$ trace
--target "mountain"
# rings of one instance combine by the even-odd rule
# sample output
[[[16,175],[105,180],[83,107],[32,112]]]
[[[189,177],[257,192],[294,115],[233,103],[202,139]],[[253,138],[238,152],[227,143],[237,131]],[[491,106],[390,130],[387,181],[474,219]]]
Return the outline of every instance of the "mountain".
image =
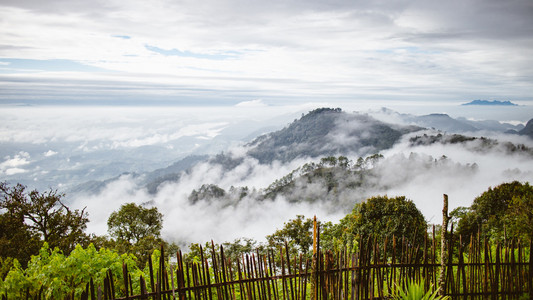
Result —
[[[414,116],[407,119],[420,126],[429,128],[433,128],[444,131],[449,132],[471,132],[479,130],[478,128],[469,123],[462,120],[458,120],[453,118],[446,114],[429,114],[431,115],[418,116]]]
[[[251,157],[255,158],[262,164],[270,163],[275,160],[283,162],[287,162],[299,157],[317,157],[353,153],[364,155],[375,153],[389,148],[400,139],[403,134],[421,130],[419,126],[402,126],[389,124],[379,121],[368,115],[356,113],[349,114],[340,109],[322,108],[311,111],[292,123],[287,127],[281,130],[261,136],[248,145],[251,149],[246,153]]]
[[[516,144],[509,142],[501,142],[497,140],[483,137],[470,137],[458,134],[440,134],[432,135],[423,134],[410,137],[409,142],[412,147],[421,145],[426,146],[437,144],[448,145],[461,144],[471,151],[482,153],[495,150],[496,149],[501,152],[509,155],[518,153],[525,156],[533,159],[533,149],[523,144]]]
[[[426,126],[449,132],[471,132],[486,128],[501,130],[508,128],[521,128],[508,124],[489,121],[471,121],[464,119],[455,119],[445,114],[433,114],[422,116],[402,114],[386,109],[381,109],[382,119],[399,120],[406,125],[394,125],[379,120],[367,114],[345,112],[340,109],[320,108],[309,112],[280,130],[262,135],[240,148],[238,156],[231,152],[221,152],[213,156],[200,155],[187,157],[167,167],[139,175],[133,173],[133,177],[139,186],[146,188],[150,194],[155,194],[163,183],[179,181],[183,175],[199,163],[220,167],[224,174],[237,168],[247,159],[252,158],[262,165],[268,165],[275,161],[282,163],[289,163],[297,158],[316,159],[341,156],[362,157],[375,154],[392,147],[406,134],[421,131]],[[421,134],[411,138],[410,147],[427,146],[436,143],[451,144],[475,142],[469,146],[471,151],[481,151],[498,147],[507,153],[524,152],[531,154],[532,150],[522,145],[507,144],[484,138],[476,138],[455,134],[435,134],[432,135]],[[101,190],[110,180],[97,182],[89,182],[76,188],[75,191]],[[200,199],[219,190],[207,185],[190,199]],[[243,192],[239,190],[226,192],[226,196],[236,200],[242,197]],[[262,196],[268,198],[279,192],[274,186]],[[531,120],[523,130],[524,134],[533,127]],[[335,176],[345,176],[337,172]],[[247,176],[245,171],[242,176]]]
[[[67,194],[76,193],[78,194],[83,193],[96,193],[100,192],[110,183],[117,180],[124,175],[130,176],[146,187],[149,193],[155,193],[160,184],[164,182],[171,182],[179,180],[182,172],[188,170],[199,162],[207,160],[208,156],[206,155],[190,155],[176,162],[165,168],[156,169],[156,170],[142,174],[132,173],[127,173],[127,172],[109,179],[100,181],[96,180],[88,181],[74,186],[68,189]]]
[[[175,181],[179,180],[181,173],[189,169],[198,163],[204,161],[208,159],[208,155],[192,155],[184,158],[180,160],[165,168],[158,169],[153,171],[146,174],[144,179],[145,185],[149,193],[155,193],[157,190],[157,188],[161,183],[169,181]]]
[[[326,156],[351,154],[364,155],[373,154],[389,148],[405,134],[423,129],[416,126],[403,126],[387,124],[364,114],[354,113],[347,113],[338,108],[320,108],[312,111],[293,122],[283,129],[260,136],[244,147],[248,149],[244,155],[257,159],[260,164],[269,164],[276,160],[285,163],[297,158],[314,158]],[[180,168],[173,172],[169,172],[172,168],[158,171],[147,176],[145,185],[150,193],[155,193],[162,183],[175,181],[179,180],[181,172],[201,161],[208,161],[212,164],[220,165],[225,171],[229,171],[241,164],[244,158],[222,152],[206,160],[206,157],[198,157],[191,159],[186,168]],[[157,173],[161,176],[153,176]]]
[[[491,101],[487,100],[474,100],[472,101],[467,103],[461,104],[465,106],[472,105],[481,105],[488,106],[486,105],[493,106],[517,106],[517,104],[515,104],[509,101],[501,101],[495,100]]]
[[[479,131],[486,131],[506,133],[509,132],[515,132],[515,133],[524,128],[522,124],[515,125],[508,123],[491,120],[469,120],[463,117],[453,118],[446,114],[432,114],[419,116],[410,114],[402,114],[386,108],[382,108],[379,110],[371,112],[371,115],[379,119],[384,120],[392,119],[401,123],[414,125],[428,128],[432,128],[449,133],[469,133]]]
[[[518,133],[518,134],[523,135],[530,136],[528,137],[533,138],[533,119],[530,119],[527,123],[525,127],[521,130]]]

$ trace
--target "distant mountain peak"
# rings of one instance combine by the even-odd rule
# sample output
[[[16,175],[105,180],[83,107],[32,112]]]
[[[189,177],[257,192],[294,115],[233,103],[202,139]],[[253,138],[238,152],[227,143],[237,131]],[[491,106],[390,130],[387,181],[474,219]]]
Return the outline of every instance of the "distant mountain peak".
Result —
[[[283,162],[290,161],[298,157],[316,157],[352,153],[358,153],[362,155],[375,153],[381,150],[390,148],[405,133],[419,130],[419,127],[391,125],[377,120],[366,114],[344,112],[339,108],[320,108],[312,111],[291,123],[284,129],[261,136],[248,145],[252,147],[247,153],[262,163],[269,163],[275,160]]]
[[[462,104],[463,106],[474,105],[496,106],[518,106],[518,105],[511,102],[512,101],[507,101],[491,100],[493,101],[487,100],[473,100],[473,101],[466,103]]]
[[[525,135],[531,137],[529,138],[533,138],[533,119],[530,119],[527,123],[525,127],[521,130],[518,133],[521,135]]]

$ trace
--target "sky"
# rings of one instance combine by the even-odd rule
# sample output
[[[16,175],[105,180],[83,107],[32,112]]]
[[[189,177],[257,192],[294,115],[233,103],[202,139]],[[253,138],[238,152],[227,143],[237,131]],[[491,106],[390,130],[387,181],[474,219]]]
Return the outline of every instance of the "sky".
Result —
[[[2,0],[0,4],[0,104],[179,105],[233,105],[245,101],[259,101],[272,105],[313,101],[327,101],[351,103],[359,101],[419,101],[464,102],[476,99],[510,100],[522,104],[533,103],[533,2],[529,0],[372,1],[256,0],[156,1]]]
[[[175,185],[170,185],[154,196],[136,185],[134,175],[119,175],[130,172],[142,173],[165,167],[190,154],[214,154],[236,148],[262,133],[278,130],[303,114],[318,107],[340,107],[347,112],[377,110],[385,106],[399,112],[417,114],[442,113],[479,120],[487,119],[524,124],[533,117],[533,0],[410,0],[328,0],[207,0],[201,1],[179,0],[124,1],[118,0],[0,0],[0,179],[41,189],[69,187],[92,180],[116,179],[97,195],[69,199],[80,207],[89,206],[92,232],[105,233],[107,215],[126,201],[140,203],[153,202],[167,214],[165,236],[186,242],[191,236],[179,236],[173,228],[181,228],[194,221],[201,221],[206,225],[189,234],[207,238],[233,239],[226,232],[262,237],[296,214],[311,215],[326,209],[322,206],[292,205],[282,199],[259,205],[251,200],[234,207],[204,207],[205,216],[195,215],[199,208],[186,206],[188,192],[206,182],[220,183],[224,188],[240,183],[262,188],[299,166],[302,161],[295,161],[288,165],[257,166],[253,161],[231,174],[220,174],[208,165]],[[422,170],[413,181],[383,192],[409,196],[421,207],[428,219],[437,221],[442,193],[449,193],[454,205],[468,205],[474,197],[489,187],[511,179],[532,181],[533,173],[528,158],[503,156],[497,152],[481,155],[453,148],[416,149],[435,158],[445,155],[462,164],[478,163],[482,172],[475,176],[464,177]],[[460,106],[475,99],[509,101],[520,105],[508,107]],[[392,165],[396,156],[408,155],[413,150],[399,144],[387,154]],[[242,170],[255,174],[244,183],[237,180]],[[338,220],[344,211],[321,216],[322,220]],[[207,223],[208,214],[218,216]]]

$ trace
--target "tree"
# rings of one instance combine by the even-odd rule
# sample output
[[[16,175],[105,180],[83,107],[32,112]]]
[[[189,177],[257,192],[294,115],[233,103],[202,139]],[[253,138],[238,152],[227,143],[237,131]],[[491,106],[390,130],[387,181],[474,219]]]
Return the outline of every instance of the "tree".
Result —
[[[134,245],[144,238],[151,236],[156,238],[160,238],[160,232],[162,228],[162,219],[163,215],[159,213],[156,207],[150,208],[145,208],[134,203],[128,203],[122,205],[119,210],[111,214],[107,222],[110,235],[119,241],[123,241]]]
[[[25,224],[23,219],[14,217],[11,213],[8,212],[0,215],[0,260],[5,261],[0,264],[2,269],[6,268],[8,264],[4,263],[10,260],[7,258],[17,259],[23,267],[26,267],[29,260],[30,260],[31,256],[37,253],[42,243],[38,234],[34,232]],[[8,270],[8,268],[2,272],[2,277]]]
[[[353,211],[341,220],[336,229],[329,230],[338,236],[335,238],[340,242],[351,247],[355,246],[360,238],[365,239],[371,237],[375,237],[378,241],[383,242],[387,237],[390,241],[394,235],[397,238],[404,237],[414,242],[423,242],[427,227],[424,217],[412,201],[403,196],[392,198],[385,196],[379,196],[367,199],[366,201],[355,205]]]
[[[502,241],[506,238],[519,238],[523,240],[531,240],[533,233],[533,188],[527,182],[523,184],[517,181],[509,183],[504,183],[494,188],[490,188],[478,197],[474,199],[473,203],[462,216],[458,223],[457,233],[465,237],[475,235],[479,232],[484,236],[495,241]]]
[[[308,253],[313,243],[313,220],[309,218],[306,218],[302,215],[297,215],[296,219],[292,219],[285,223],[283,228],[275,231],[272,235],[268,235],[266,238],[270,246],[278,247],[283,246],[286,240],[292,251],[296,250],[305,255]]]
[[[109,269],[112,273],[114,286],[118,287],[124,282],[122,269],[124,264],[133,278],[137,278],[142,275],[147,276],[135,265],[135,257],[129,253],[121,255],[114,250],[102,248],[98,250],[91,244],[85,248],[79,245],[67,256],[57,248],[52,249],[45,243],[37,255],[33,256],[27,268],[23,269],[16,261],[7,275],[0,283],[0,294],[10,299],[35,299],[39,298],[50,299],[81,299],[81,295],[89,281],[93,279],[95,283],[103,282]],[[136,294],[141,290],[135,279],[132,283]],[[116,288],[117,296],[125,296],[122,288]]]
[[[25,240],[32,244],[35,235],[39,236],[42,241],[47,242],[52,248],[57,247],[66,253],[70,253],[78,243],[86,243],[88,238],[84,232],[88,218],[85,209],[79,210],[72,210],[62,202],[63,195],[52,189],[48,191],[41,193],[36,190],[26,192],[26,186],[19,184],[15,186],[11,187],[3,181],[0,185],[0,208],[6,211],[2,218],[19,225],[19,229],[12,226],[4,233],[3,238],[23,235]],[[10,227],[2,221],[4,228]]]
[[[170,246],[162,240],[160,236],[160,232],[162,228],[162,221],[163,215],[158,211],[156,207],[150,208],[143,207],[134,203],[128,203],[122,205],[119,210],[112,213],[108,219],[108,232],[115,240],[115,248],[121,253],[133,253],[138,259],[138,265],[141,267],[146,264],[150,255],[150,251],[158,248],[162,243],[167,248]]]

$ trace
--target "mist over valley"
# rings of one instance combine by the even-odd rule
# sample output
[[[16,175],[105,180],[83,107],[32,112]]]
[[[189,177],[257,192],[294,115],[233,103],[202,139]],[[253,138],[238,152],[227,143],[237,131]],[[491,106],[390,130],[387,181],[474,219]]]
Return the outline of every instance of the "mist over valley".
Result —
[[[155,119],[135,109],[122,111],[123,117],[89,123],[102,127],[92,131],[84,126],[85,122],[73,122],[71,128],[46,130],[28,129],[8,138],[4,131],[3,146],[2,180],[20,182],[37,189],[56,188],[65,193],[70,205],[80,208],[87,207],[90,219],[87,231],[106,235],[109,214],[128,202],[157,207],[164,215],[163,237],[182,245],[210,240],[229,241],[242,237],[254,238],[260,241],[284,222],[298,215],[313,216],[325,221],[337,221],[352,209],[355,204],[375,195],[404,196],[413,200],[430,223],[440,223],[440,206],[443,193],[450,195],[451,208],[470,205],[473,199],[489,187],[515,180],[530,183],[533,179],[533,141],[528,135],[526,122],[505,122],[493,120],[475,120],[443,113],[417,115],[385,108],[351,112],[337,108],[314,108],[307,106],[287,109],[265,108],[266,114],[252,113],[252,118],[228,109],[226,114],[190,109],[178,117],[171,113],[162,114]]]

